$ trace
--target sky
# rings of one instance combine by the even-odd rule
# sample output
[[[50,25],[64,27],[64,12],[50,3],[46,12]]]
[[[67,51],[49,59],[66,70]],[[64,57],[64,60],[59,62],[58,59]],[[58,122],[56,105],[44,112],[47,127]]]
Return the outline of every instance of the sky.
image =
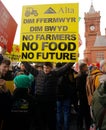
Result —
[[[14,40],[14,44],[19,44],[20,40],[20,33],[21,23],[22,7],[24,5],[31,5],[48,4],[53,4],[70,3],[79,3],[79,17],[81,17],[79,24],[79,33],[81,37],[82,43],[82,44],[79,48],[80,57],[78,58],[82,59],[83,57],[83,52],[85,48],[85,39],[84,35],[85,31],[84,16],[84,13],[89,12],[89,10],[92,2],[95,10],[96,11],[100,11],[101,18],[100,21],[101,25],[100,23],[101,34],[104,35],[105,35],[106,21],[106,9],[105,0],[18,0],[20,1],[12,0],[1,0],[4,5],[15,20],[17,22],[18,26],[15,36]]]

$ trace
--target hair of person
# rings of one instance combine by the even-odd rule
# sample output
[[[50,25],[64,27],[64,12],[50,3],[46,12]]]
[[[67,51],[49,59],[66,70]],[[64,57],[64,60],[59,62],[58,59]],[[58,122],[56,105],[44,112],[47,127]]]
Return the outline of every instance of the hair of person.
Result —
[[[45,66],[49,66],[49,67],[53,68],[53,64],[50,62],[45,62],[44,64]]]
[[[106,59],[102,60],[100,62],[100,68],[102,68],[105,63],[106,65]]]
[[[56,68],[58,68],[62,67],[62,63],[61,62],[57,62],[59,63],[56,63]]]
[[[7,58],[3,58],[2,62],[0,62],[0,64],[4,64],[3,63],[7,65],[10,65],[11,63],[10,59]]]
[[[83,68],[84,67],[88,64],[84,63],[81,63],[79,66],[79,69],[82,70]]]
[[[36,62],[35,67],[43,67],[43,63],[37,63]]]

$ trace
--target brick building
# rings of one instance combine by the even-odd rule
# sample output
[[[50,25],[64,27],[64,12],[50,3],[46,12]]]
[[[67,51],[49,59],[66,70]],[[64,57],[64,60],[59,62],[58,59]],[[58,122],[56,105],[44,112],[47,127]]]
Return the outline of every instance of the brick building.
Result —
[[[101,16],[100,15],[100,11],[97,12],[97,10],[96,12],[92,3],[89,10],[90,11],[84,14],[85,26],[85,44],[84,57],[88,62],[89,63],[94,63],[98,62],[103,59],[106,59],[106,35],[101,35],[100,26],[100,20]],[[106,33],[106,30],[105,31]]]

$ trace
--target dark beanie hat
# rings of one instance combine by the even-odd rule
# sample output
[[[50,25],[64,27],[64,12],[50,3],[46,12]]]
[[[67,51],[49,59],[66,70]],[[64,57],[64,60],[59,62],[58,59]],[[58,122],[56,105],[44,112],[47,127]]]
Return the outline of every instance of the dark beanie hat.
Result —
[[[29,88],[34,80],[34,76],[31,74],[27,75],[23,74],[22,75],[18,75],[14,78],[14,82],[16,86],[16,88]]]

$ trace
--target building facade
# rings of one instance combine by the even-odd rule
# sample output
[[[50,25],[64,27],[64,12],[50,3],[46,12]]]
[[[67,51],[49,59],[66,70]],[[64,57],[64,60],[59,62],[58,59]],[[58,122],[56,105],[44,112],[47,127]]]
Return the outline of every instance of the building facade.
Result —
[[[101,35],[100,26],[101,22],[100,24],[100,17],[101,19],[100,12],[99,10],[97,13],[97,10],[96,12],[92,3],[89,10],[90,11],[84,14],[85,28],[85,43],[84,58],[88,61],[89,65],[91,63],[95,63],[99,62],[104,59],[106,59],[106,35],[102,36],[104,35]]]

